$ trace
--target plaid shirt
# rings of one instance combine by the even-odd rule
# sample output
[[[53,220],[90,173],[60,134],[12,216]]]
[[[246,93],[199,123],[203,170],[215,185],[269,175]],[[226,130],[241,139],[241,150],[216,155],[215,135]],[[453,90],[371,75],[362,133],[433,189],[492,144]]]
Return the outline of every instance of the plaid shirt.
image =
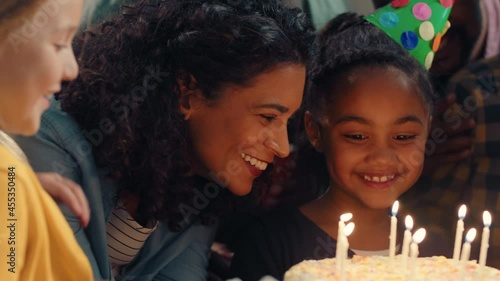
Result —
[[[473,140],[473,153],[469,158],[459,162],[443,166],[436,170],[430,179],[423,178],[403,199],[411,211],[415,213],[418,222],[435,231],[439,232],[447,237],[451,244],[454,242],[458,208],[462,203],[467,205],[468,209],[465,221],[465,232],[473,226],[479,231],[472,249],[471,258],[478,259],[482,231],[483,227],[482,214],[484,210],[489,210],[493,217],[487,263],[491,266],[500,268],[500,56],[491,59],[480,61],[469,66],[455,75],[450,81],[448,92],[456,94],[458,106],[445,113],[443,119],[451,125],[456,127],[462,118],[474,118],[477,125],[470,133]],[[436,141],[431,138],[429,142]]]

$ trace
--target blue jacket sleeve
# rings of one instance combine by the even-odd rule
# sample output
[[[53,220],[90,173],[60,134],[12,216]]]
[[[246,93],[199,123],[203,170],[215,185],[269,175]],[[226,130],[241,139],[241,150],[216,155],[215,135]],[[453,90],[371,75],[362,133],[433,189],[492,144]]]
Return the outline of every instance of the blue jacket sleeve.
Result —
[[[210,247],[207,243],[195,242],[183,251],[184,252],[162,269],[159,273],[153,280],[156,281],[179,281],[183,280],[202,281],[206,280],[207,276],[207,270]]]
[[[68,178],[81,185],[82,181],[80,167],[74,157],[64,149],[66,143],[69,141],[68,136],[63,136],[58,132],[62,131],[52,125],[56,121],[50,114],[42,116],[42,124],[38,133],[32,137],[15,136],[14,138],[26,154],[31,165],[36,172],[56,172],[67,178]],[[74,233],[77,241],[87,256],[94,272],[94,277],[98,279],[103,278],[97,273],[99,272],[96,260],[86,233],[80,224],[79,218],[75,216],[69,208],[64,205],[60,205],[61,210]]]
[[[145,281],[203,281],[207,279],[207,270],[210,248],[215,236],[217,225],[203,225],[198,221],[186,225],[178,232],[173,232],[169,230],[167,224],[161,223],[148,239],[138,255],[129,265],[124,268],[117,280],[124,281],[134,281],[138,280]]]

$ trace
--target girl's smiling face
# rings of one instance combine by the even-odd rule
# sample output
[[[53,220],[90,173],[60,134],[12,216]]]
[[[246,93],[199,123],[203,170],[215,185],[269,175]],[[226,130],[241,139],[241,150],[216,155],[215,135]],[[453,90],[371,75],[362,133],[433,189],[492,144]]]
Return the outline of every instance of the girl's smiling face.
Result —
[[[357,205],[375,209],[387,208],[416,182],[422,171],[425,147],[430,121],[429,109],[416,90],[416,86],[400,71],[389,68],[366,68],[357,71],[346,78],[344,90],[328,107],[320,126],[313,126],[311,116],[306,117],[306,128],[313,145],[316,139],[316,148],[324,152],[326,159],[332,187],[340,200],[348,200]]]
[[[30,135],[34,134],[39,128],[41,115],[49,106],[48,97],[55,92],[59,92],[62,82],[74,79],[78,73],[78,67],[72,49],[71,43],[79,25],[83,6],[83,0],[63,1],[46,0],[34,5],[39,5],[33,15],[20,19],[15,29],[7,32],[7,38],[0,38],[0,130],[15,134]]]

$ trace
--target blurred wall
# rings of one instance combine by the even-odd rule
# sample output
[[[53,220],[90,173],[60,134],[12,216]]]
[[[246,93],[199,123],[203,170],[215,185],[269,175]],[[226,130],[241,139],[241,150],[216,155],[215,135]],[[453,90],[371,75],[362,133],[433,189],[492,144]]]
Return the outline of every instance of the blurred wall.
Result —
[[[365,15],[370,13],[374,10],[374,6],[372,0],[283,0],[290,5],[296,6],[302,8],[311,15],[313,22],[317,29],[319,29],[327,22],[339,14],[350,11]]]
[[[348,0],[344,1],[348,7],[349,11],[353,11],[361,14],[366,15],[374,11],[374,6],[371,0]]]

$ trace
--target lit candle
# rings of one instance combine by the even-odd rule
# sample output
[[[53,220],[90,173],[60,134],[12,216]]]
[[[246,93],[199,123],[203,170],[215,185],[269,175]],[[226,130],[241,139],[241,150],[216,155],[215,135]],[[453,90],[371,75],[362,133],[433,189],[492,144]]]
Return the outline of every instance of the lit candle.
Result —
[[[475,238],[477,232],[475,228],[471,228],[467,233],[466,235],[465,242],[463,245],[463,247],[461,255],[461,261],[465,262],[469,260],[470,256],[471,246],[471,244]]]
[[[345,213],[340,216],[340,219],[338,225],[337,245],[336,252],[336,266],[337,272],[341,272],[341,262],[343,249],[342,247],[342,243],[343,239],[342,238],[344,234],[345,222],[351,220],[353,216],[352,213]]]
[[[424,228],[420,228],[414,233],[410,247],[410,272],[408,276],[407,280],[414,280],[415,276],[416,263],[418,255],[419,255],[418,244],[422,242],[426,235],[426,231]]]
[[[397,221],[397,220],[396,216],[399,208],[399,202],[395,201],[392,207],[391,214],[391,220],[390,233],[389,240],[390,238],[389,252],[389,256],[392,262],[394,261],[396,244]]]
[[[341,254],[341,281],[345,281],[345,266],[347,259],[349,247],[349,243],[347,237],[353,232],[355,225],[353,222],[351,222],[345,226],[343,233],[342,240],[342,246],[343,250]]]
[[[411,216],[407,215],[405,218],[405,225],[406,229],[404,233],[404,236],[402,248],[402,256],[403,272],[407,273],[406,272],[407,266],[407,259],[408,259],[410,243],[412,239],[412,235],[411,232],[413,228],[413,220]]]
[[[483,211],[483,220],[484,228],[483,228],[481,244],[479,260],[479,265],[484,266],[486,265],[487,251],[489,246],[489,242],[490,232],[489,228],[491,224],[492,220],[491,214],[487,211]]]
[[[459,260],[461,243],[464,230],[464,224],[463,220],[465,217],[467,209],[465,205],[462,205],[459,210],[458,215],[459,220],[458,220],[457,224],[455,240],[453,256],[453,259],[458,261]]]
[[[475,238],[477,232],[475,228],[471,228],[467,233],[466,235],[465,242],[463,245],[461,256],[461,264],[462,262],[461,268],[461,272],[460,277],[461,275],[461,280],[464,280],[466,266],[469,259],[470,258],[471,244]]]

